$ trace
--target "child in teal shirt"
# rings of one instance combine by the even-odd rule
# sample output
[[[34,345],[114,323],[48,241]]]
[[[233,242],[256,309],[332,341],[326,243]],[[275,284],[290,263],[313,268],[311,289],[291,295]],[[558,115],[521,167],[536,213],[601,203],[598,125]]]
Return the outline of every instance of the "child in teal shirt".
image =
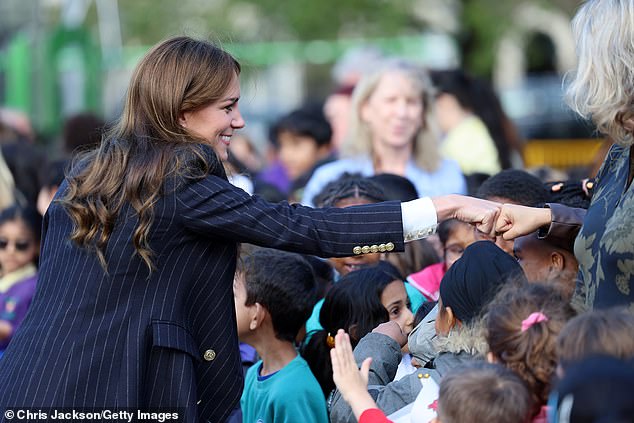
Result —
[[[307,364],[298,354],[295,348],[294,340],[309,315],[316,301],[316,286],[311,266],[300,255],[273,250],[260,249],[240,260],[234,283],[234,294],[239,340],[254,347],[262,359],[248,370],[241,402],[243,421],[247,423],[289,422],[328,423],[328,419],[325,400],[320,387]]]

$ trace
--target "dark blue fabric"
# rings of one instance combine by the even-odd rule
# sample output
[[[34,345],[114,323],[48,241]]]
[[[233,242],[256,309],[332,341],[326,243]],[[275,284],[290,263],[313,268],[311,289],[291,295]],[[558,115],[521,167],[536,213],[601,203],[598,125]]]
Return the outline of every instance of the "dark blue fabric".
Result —
[[[489,241],[479,241],[468,246],[461,257],[450,267],[441,280],[440,289],[440,298],[444,307],[450,306],[454,314],[462,323],[468,323],[480,314],[484,306],[489,303],[502,285],[510,280],[526,282],[526,278],[517,260]]]
[[[201,180],[178,185],[178,190],[166,193],[155,206],[155,216],[149,237],[157,270],[150,274],[132,246],[132,236],[137,220],[129,210],[123,211],[110,238],[106,252],[108,271],[104,272],[94,253],[77,248],[69,239],[72,223],[65,210],[54,201],[44,219],[39,282],[31,308],[0,363],[0,411],[12,407],[159,407],[184,410],[184,421],[223,422],[240,399],[243,381],[237,335],[232,289],[238,241],[321,256],[350,256],[355,246],[393,242],[399,252],[404,250],[400,204],[396,202],[340,209],[318,210],[286,203],[270,204],[237,189],[221,178],[210,176]],[[68,188],[64,182],[59,192]]]

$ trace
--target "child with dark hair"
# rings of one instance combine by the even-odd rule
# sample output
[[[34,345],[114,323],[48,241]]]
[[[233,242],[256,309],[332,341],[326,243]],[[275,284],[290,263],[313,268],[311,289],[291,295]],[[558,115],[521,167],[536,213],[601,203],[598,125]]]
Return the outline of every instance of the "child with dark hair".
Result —
[[[557,368],[556,338],[567,322],[575,313],[562,293],[553,286],[540,284],[525,284],[519,287],[512,284],[501,291],[489,305],[486,321],[486,337],[489,347],[488,360],[501,364],[516,372],[529,388],[531,396],[533,422],[546,422],[546,406],[551,388],[551,384]]]
[[[481,362],[476,362],[455,369],[444,378],[440,384],[437,401],[434,405],[438,415],[431,422],[436,423],[460,423],[464,422],[479,423],[521,423],[526,422],[530,407],[530,396],[525,384],[515,373],[502,366]],[[335,338],[335,348],[331,350],[333,366],[333,377],[341,395],[352,408],[354,414],[360,423],[391,423],[375,402],[367,390],[368,375],[371,359],[366,359],[359,370],[347,335],[341,329]],[[426,405],[418,400],[411,406],[412,421],[428,422],[424,414],[428,411],[420,407]]]
[[[634,315],[624,307],[612,308],[585,312],[573,318],[566,324],[558,335],[556,345],[559,364],[558,369],[559,377],[567,372],[568,367],[592,355],[605,355],[624,360],[634,360]]]
[[[506,169],[490,177],[481,185],[476,194],[478,198],[485,199],[501,203],[507,203],[533,207],[541,206],[549,201],[549,194],[541,180],[525,171],[516,169]],[[513,256],[513,241],[504,240],[501,236],[491,237],[474,229],[475,235],[477,240],[488,240],[496,242],[497,245],[509,254]]]
[[[294,341],[316,300],[314,276],[310,266],[300,255],[273,250],[262,249],[254,252],[239,262],[234,282],[234,295],[239,339],[255,348],[262,359],[247,371],[241,405],[244,421],[283,421],[328,422],[325,402],[318,384],[305,361],[296,351]]]
[[[402,279],[397,270],[387,262],[381,262],[374,266],[351,272],[344,276],[327,294],[318,318],[323,328],[309,334],[310,338],[302,349],[302,355],[309,364],[327,398],[335,387],[332,378],[332,367],[328,351],[334,345],[332,336],[340,328],[344,328],[350,335],[354,345],[364,336],[381,323],[395,320],[404,333],[410,333],[413,323],[413,317]]]
[[[312,175],[315,168],[334,159],[331,153],[331,147],[332,129],[323,112],[322,106],[318,104],[307,104],[280,118],[270,129],[269,138],[277,150],[279,159],[291,182],[291,190],[289,196],[293,201],[299,201],[304,187]]]
[[[4,352],[18,327],[24,318],[34,296],[37,280],[37,270],[36,266],[39,250],[41,227],[41,218],[36,210],[29,208],[24,209],[17,206],[12,206],[0,212],[0,356]]]
[[[519,237],[514,240],[514,255],[522,267],[527,277],[530,282],[543,282],[558,286],[569,300],[572,298],[576,284],[579,265],[574,255],[572,242],[563,242],[557,238],[547,239],[541,238],[538,231]]]
[[[634,392],[634,361],[622,360],[609,355],[595,355],[586,358],[570,366],[565,375],[557,384],[549,398],[549,404],[548,421],[559,423],[632,423],[634,414],[634,401],[632,401],[632,392]]]
[[[467,247],[471,244],[476,241],[474,234],[473,228],[469,225],[454,219],[448,219],[441,222],[437,228],[437,232],[443,251],[443,261],[430,265],[418,272],[410,274],[407,278],[407,281],[424,295],[428,301],[438,301],[440,283],[444,275],[454,262],[460,258]]]
[[[506,169],[488,178],[480,187],[477,192],[477,197],[503,203],[510,203],[531,206],[541,205],[545,203],[549,200],[549,194],[541,180],[525,171],[516,169]]]

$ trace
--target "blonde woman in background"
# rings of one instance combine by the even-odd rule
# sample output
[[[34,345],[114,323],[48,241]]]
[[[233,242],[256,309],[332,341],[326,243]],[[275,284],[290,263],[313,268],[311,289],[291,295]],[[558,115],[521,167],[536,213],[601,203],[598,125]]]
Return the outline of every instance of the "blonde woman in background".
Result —
[[[328,183],[338,178],[345,172],[353,172],[368,176],[384,173],[394,174],[406,177],[414,183],[419,196],[466,193],[465,180],[457,163],[447,159],[442,159],[438,151],[438,136],[434,127],[433,108],[434,92],[428,75],[421,67],[403,60],[389,60],[384,66],[362,78],[355,88],[352,99],[352,110],[349,134],[342,148],[341,159],[322,166],[316,170],[305,189],[302,204],[312,205],[314,196]]]

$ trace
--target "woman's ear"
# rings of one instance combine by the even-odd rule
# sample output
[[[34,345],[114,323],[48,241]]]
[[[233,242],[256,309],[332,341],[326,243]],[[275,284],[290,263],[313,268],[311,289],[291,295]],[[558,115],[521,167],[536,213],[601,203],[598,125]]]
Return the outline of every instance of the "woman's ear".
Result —
[[[179,112],[179,116],[178,120],[180,125],[184,128],[187,128],[189,113],[185,112]]]

